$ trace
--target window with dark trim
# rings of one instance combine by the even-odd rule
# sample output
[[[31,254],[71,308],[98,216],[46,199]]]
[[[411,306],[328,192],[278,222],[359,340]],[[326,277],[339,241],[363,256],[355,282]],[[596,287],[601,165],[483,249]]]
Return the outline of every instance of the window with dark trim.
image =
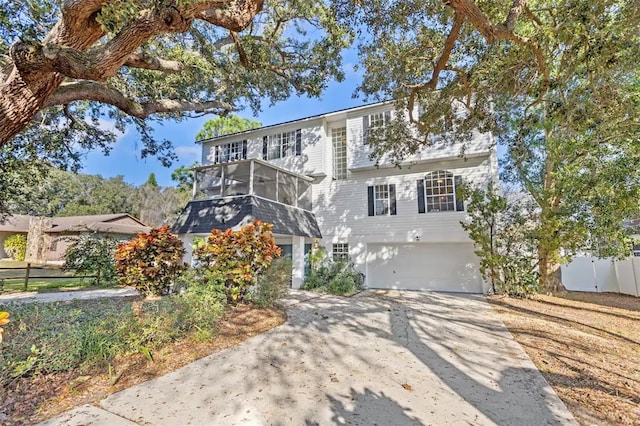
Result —
[[[462,186],[461,176],[455,176],[450,172],[440,170],[427,174],[424,179],[417,180],[418,206],[418,212],[422,213],[454,211],[464,211],[464,205],[462,197],[458,193],[458,189]]]
[[[247,140],[242,141],[227,143],[215,146],[214,163],[224,163],[236,161],[243,160],[247,158]]]
[[[347,261],[349,258],[349,247],[348,243],[338,243],[332,245],[332,257],[334,261]]]
[[[301,129],[292,131],[279,133],[263,137],[263,160],[270,160],[292,156],[301,155],[302,148],[301,133]]]
[[[395,184],[381,184],[368,187],[368,216],[376,216],[395,215],[397,214],[396,207],[396,197]]]

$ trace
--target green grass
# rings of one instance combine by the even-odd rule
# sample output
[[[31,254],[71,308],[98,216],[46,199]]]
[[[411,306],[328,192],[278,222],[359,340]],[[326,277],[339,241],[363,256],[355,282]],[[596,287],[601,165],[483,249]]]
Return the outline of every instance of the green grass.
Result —
[[[96,287],[92,278],[82,278],[74,277],[74,273],[69,271],[63,271],[58,267],[46,266],[45,269],[30,269],[30,276],[27,291],[48,292],[62,290],[75,290],[92,288]],[[2,269],[5,268],[21,268],[26,266],[26,262],[6,261],[0,261],[0,280],[4,280],[4,286],[0,282],[1,292],[15,292],[24,291],[24,278],[12,278],[15,277],[23,277],[26,271],[23,269]],[[106,283],[101,283],[101,288],[114,287],[115,283],[104,285]],[[58,276],[61,278],[38,278],[44,276]]]
[[[27,291],[43,292],[78,290],[84,290],[93,288],[97,288],[94,284],[93,279],[84,278],[86,279],[69,277],[71,278],[49,279],[30,278],[28,284]],[[19,279],[17,280],[5,280],[2,292],[19,292],[24,291],[24,279]],[[100,288],[108,288],[118,286],[115,284],[106,286],[101,284]]]

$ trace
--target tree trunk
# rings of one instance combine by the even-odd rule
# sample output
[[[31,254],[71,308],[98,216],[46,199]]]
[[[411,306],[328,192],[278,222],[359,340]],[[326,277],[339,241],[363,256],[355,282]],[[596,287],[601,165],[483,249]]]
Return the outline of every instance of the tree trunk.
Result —
[[[565,290],[561,280],[561,271],[560,264],[552,260],[555,256],[543,247],[539,247],[538,252],[539,291],[547,293],[548,292],[554,293]]]

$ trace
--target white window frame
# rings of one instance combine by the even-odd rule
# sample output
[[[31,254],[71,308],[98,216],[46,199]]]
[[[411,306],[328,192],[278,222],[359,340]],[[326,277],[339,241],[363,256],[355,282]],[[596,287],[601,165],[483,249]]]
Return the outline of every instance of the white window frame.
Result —
[[[373,185],[373,189],[374,197],[373,195],[374,207],[374,216],[387,216],[391,215],[391,200],[390,196],[391,192],[388,184]]]
[[[267,136],[267,160],[271,160],[283,158],[296,155],[296,130],[283,132]]]
[[[385,127],[389,124],[388,119],[391,119],[391,111],[381,111],[373,113],[367,115],[368,121],[366,132],[364,139],[364,145],[369,145],[369,135],[372,129],[383,129],[383,138],[386,134]]]
[[[427,213],[448,212],[456,212],[456,194],[455,179],[453,173],[441,170],[437,170],[426,175],[424,179],[425,195],[425,210]]]
[[[331,136],[333,151],[333,178],[336,180],[346,180],[348,176],[347,169],[347,137],[346,126],[344,127],[331,128]]]
[[[235,142],[231,142],[215,146],[216,152],[214,159],[216,164],[221,164],[236,161],[243,160],[247,158],[243,155],[243,141],[239,141]]]
[[[335,261],[349,261],[349,243],[333,243],[332,246],[332,259]]]

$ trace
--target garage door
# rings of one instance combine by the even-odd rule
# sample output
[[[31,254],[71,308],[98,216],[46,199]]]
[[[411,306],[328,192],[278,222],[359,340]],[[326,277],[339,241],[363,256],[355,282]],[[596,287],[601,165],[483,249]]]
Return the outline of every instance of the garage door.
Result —
[[[472,244],[458,243],[440,243],[434,244],[417,243],[413,244],[367,244],[367,284],[369,288],[393,289],[428,290],[473,293],[482,293],[482,282],[478,267],[478,260],[474,253]]]

